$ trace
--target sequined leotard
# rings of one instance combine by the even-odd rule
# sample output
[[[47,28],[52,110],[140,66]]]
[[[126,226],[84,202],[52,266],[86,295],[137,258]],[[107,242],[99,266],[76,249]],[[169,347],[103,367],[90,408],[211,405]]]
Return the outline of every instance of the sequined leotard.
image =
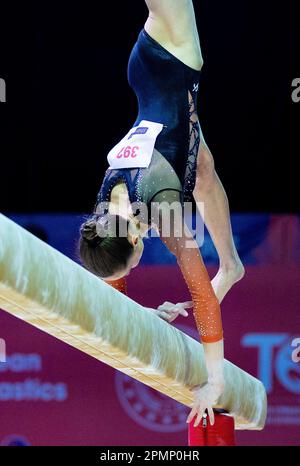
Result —
[[[109,202],[111,190],[121,178],[126,184],[131,203],[146,202],[150,213],[150,203],[166,201],[170,203],[178,200],[180,204],[191,200],[195,182],[197,158],[200,140],[200,129],[196,109],[196,100],[200,73],[186,65],[166,50],[143,29],[140,33],[131,53],[128,66],[128,80],[138,99],[139,109],[138,117],[132,126],[137,126],[142,119],[161,123],[165,126],[157,139],[151,162],[148,168],[107,169],[97,199],[95,210],[99,203]],[[176,237],[174,230],[167,238],[159,228],[161,238],[171,252],[176,256],[179,267],[187,284],[193,300],[193,312],[198,330],[203,342],[214,342],[222,339],[222,323],[219,303],[212,288],[208,274],[198,248],[186,248],[186,240],[192,238],[187,235]],[[106,282],[127,294],[126,278]],[[150,217],[140,221],[151,223]]]
[[[156,159],[163,156],[164,162],[163,180],[155,179],[155,188],[150,191],[152,196],[163,189],[175,189],[179,191],[181,202],[192,201],[196,175],[197,156],[200,142],[200,127],[197,116],[196,107],[196,102],[199,83],[199,71],[186,65],[159,44],[143,29],[140,33],[130,55],[128,66],[128,80],[138,99],[138,116],[132,127],[136,126],[143,120],[147,120],[164,124],[164,126],[155,143]],[[127,185],[131,202],[144,201],[141,194],[142,187],[148,181],[149,167],[136,169],[107,169],[97,200],[99,202],[108,200],[112,189],[118,179],[123,178]],[[148,196],[147,202],[152,201]]]

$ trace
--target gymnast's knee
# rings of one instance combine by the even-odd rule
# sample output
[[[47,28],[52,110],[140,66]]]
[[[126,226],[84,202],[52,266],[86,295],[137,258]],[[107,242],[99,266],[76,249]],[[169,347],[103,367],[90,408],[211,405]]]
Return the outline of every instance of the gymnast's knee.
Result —
[[[215,166],[213,157],[210,151],[206,146],[202,145],[199,150],[197,166],[196,179],[195,185],[194,192],[199,192],[208,191],[212,188],[216,178]]]

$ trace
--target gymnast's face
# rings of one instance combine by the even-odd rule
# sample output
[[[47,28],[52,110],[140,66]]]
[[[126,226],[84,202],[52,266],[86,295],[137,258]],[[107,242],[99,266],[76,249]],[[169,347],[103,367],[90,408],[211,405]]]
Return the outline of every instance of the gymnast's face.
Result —
[[[128,218],[129,222],[128,233],[128,241],[133,245],[134,249],[132,254],[128,261],[127,266],[122,270],[115,273],[115,274],[108,278],[110,280],[115,280],[129,275],[130,271],[138,265],[143,253],[144,248],[144,244],[141,235],[141,229],[140,222],[137,218],[130,214]]]

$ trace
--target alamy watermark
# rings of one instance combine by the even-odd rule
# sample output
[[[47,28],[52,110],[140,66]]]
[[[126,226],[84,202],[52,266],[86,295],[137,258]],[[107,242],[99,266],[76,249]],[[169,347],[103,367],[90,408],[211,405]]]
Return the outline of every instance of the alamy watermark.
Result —
[[[0,363],[5,363],[6,361],[6,345],[5,340],[0,338]]]
[[[293,78],[292,84],[293,90],[291,96],[293,102],[295,103],[299,103],[300,101],[300,78],[295,78],[294,80]]]
[[[0,102],[6,102],[6,83],[4,79],[0,78]]]
[[[149,207],[146,203],[140,201],[131,203],[131,209],[136,219],[142,223],[146,223],[150,217],[152,228],[148,230],[147,237],[157,237],[157,234],[165,238],[184,238],[186,248],[198,248],[202,246],[204,241],[204,202],[196,202],[197,209],[195,217],[193,214],[193,203],[176,201],[170,202],[166,201],[150,203],[150,213]],[[101,238],[109,236],[127,237],[128,233],[128,228],[126,215],[121,214],[122,211],[126,213],[127,207],[123,208],[126,201],[126,196],[120,195],[117,209],[109,213],[109,201],[99,203],[97,207],[97,212],[99,215],[96,226],[97,235]],[[117,227],[117,220],[115,216],[108,216],[113,212],[119,212],[119,222]]]

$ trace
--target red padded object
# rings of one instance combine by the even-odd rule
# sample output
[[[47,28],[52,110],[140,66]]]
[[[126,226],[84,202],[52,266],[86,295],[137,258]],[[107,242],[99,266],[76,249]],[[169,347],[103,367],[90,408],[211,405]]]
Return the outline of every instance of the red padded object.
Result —
[[[235,446],[234,423],[234,419],[230,416],[216,412],[215,413],[215,422],[213,426],[211,426],[208,417],[204,421],[202,420],[198,426],[194,428],[194,423],[196,419],[196,415],[189,424],[188,431],[188,446]]]

